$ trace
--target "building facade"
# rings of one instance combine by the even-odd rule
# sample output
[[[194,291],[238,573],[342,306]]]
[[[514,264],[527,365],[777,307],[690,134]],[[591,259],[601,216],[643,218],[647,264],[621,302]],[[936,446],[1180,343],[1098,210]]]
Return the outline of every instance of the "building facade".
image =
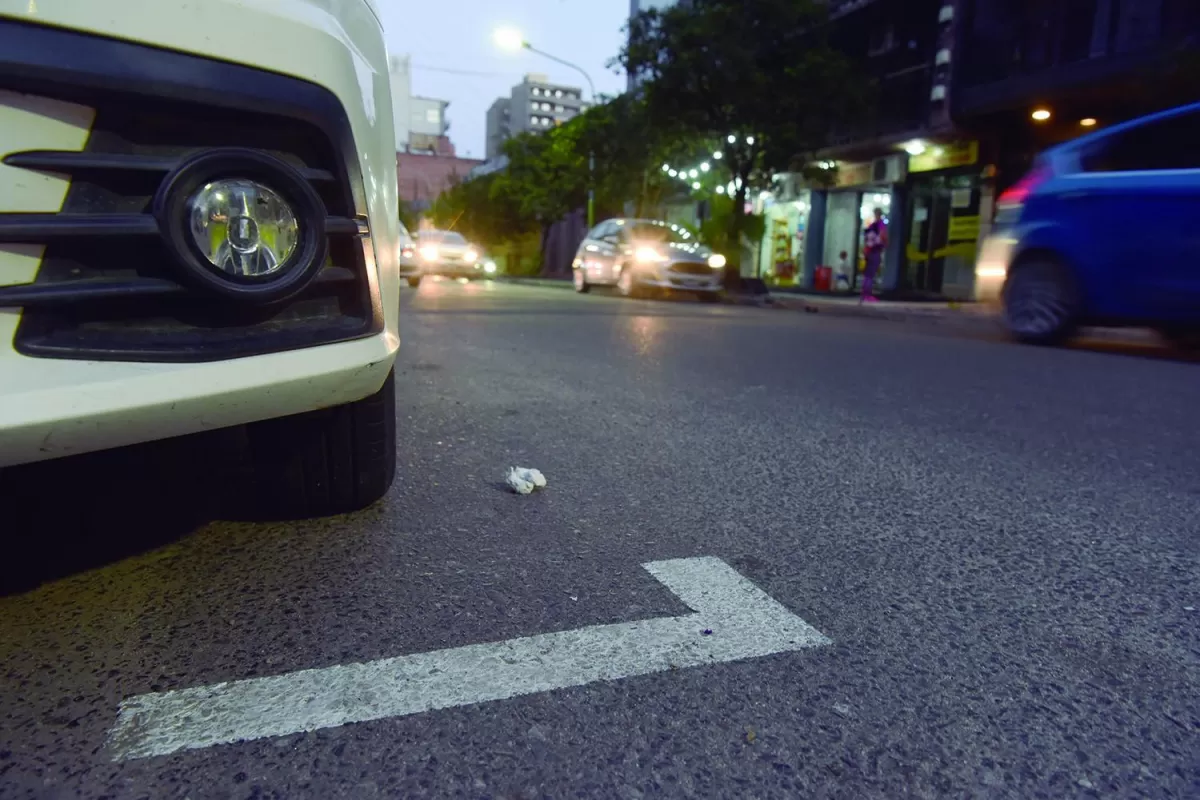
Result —
[[[449,153],[429,153],[397,152],[397,173],[399,197],[411,210],[420,213],[426,212],[441,193],[467,178],[471,170],[482,164],[481,160],[456,157],[451,147]]]
[[[890,239],[879,283],[884,291],[899,296],[971,298],[977,243],[990,227],[996,196],[1026,172],[1040,151],[1091,130],[1195,99],[1200,77],[1175,68],[1197,55],[1200,44],[1200,4],[1193,0],[843,0],[831,3],[831,42],[854,61],[863,65],[879,87],[873,106],[858,122],[837,133],[818,160],[830,169],[831,185],[808,185],[796,175],[780,176],[775,186],[755,199],[767,229],[750,273],[776,285],[825,290],[853,289],[861,279],[863,226],[880,207],[887,218]]]
[[[551,82],[545,74],[530,73],[525,76],[523,81],[512,88],[510,97],[497,99],[489,108],[487,115],[486,140],[486,154],[489,159],[501,154],[504,141],[521,133],[545,131],[569,121],[588,107],[581,88]]]
[[[449,123],[446,114],[449,101],[412,95],[411,62],[408,56],[392,55],[389,59],[389,69],[397,152],[444,152],[447,146],[444,141],[448,135]]]

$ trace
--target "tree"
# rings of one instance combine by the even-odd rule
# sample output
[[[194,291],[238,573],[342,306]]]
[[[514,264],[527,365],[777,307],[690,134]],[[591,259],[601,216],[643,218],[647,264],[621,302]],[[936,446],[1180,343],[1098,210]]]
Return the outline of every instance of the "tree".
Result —
[[[831,129],[858,113],[864,98],[863,83],[846,60],[824,43],[822,36],[827,7],[815,0],[694,0],[665,9],[646,9],[630,21],[628,42],[618,58],[628,73],[641,79],[647,114],[653,123],[681,130],[718,148],[723,156],[714,166],[727,171],[734,193],[729,239],[740,243],[747,192],[753,186],[764,185],[774,172],[799,168],[810,155],[825,144]],[[728,270],[730,281],[737,281],[738,270]],[[739,247],[730,259],[741,258]]]

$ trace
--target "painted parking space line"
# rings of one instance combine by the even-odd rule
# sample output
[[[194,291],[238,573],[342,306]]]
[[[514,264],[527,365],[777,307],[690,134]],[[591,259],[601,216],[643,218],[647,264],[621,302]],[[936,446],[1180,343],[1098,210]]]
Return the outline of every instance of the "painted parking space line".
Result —
[[[632,622],[603,625],[352,664],[348,664],[132,697],[122,702],[107,743],[114,760],[133,759],[474,704],[680,668],[743,660],[830,644],[830,640],[718,558],[700,557],[646,563],[642,566],[695,613]]]

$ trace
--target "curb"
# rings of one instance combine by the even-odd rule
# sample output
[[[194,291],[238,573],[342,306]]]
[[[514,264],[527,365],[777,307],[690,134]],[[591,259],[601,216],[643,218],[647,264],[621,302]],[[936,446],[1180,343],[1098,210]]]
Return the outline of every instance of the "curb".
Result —
[[[885,320],[890,321],[942,325],[947,324],[984,332],[1003,332],[1003,326],[998,316],[988,311],[979,309],[966,310],[942,307],[889,307],[886,303],[865,305],[825,302],[808,298],[771,296],[765,304],[769,307],[812,313],[819,313],[831,316]]]
[[[573,282],[569,279],[498,276],[494,280],[506,283],[517,285],[522,285],[546,288],[573,289]]]

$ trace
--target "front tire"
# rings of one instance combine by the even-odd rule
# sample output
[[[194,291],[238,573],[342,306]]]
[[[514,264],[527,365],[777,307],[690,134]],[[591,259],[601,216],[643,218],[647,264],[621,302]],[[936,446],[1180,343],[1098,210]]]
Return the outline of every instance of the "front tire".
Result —
[[[249,477],[243,510],[254,519],[295,519],[328,516],[360,510],[380,500],[390,488],[396,471],[396,423],[394,369],[376,393],[356,402],[288,417],[248,425],[249,453]]]
[[[1160,336],[1170,345],[1186,351],[1200,351],[1200,326],[1167,326],[1159,329]]]
[[[698,300],[702,303],[710,304],[717,303],[720,298],[718,293],[714,292],[698,292],[696,295]]]
[[[407,280],[409,286],[413,288],[418,288],[422,280],[422,276],[416,276],[412,277],[408,277]]]
[[[618,279],[617,286],[619,294],[623,297],[628,298],[635,298],[638,293],[638,288],[632,270],[627,267],[622,270]]]
[[[1078,289],[1072,273],[1064,264],[1049,257],[1038,258],[1018,264],[1009,277],[1003,293],[1003,315],[1006,328],[1019,341],[1030,344],[1049,345],[1061,344],[1070,338],[1078,324],[1081,308]]]
[[[582,294],[587,294],[590,290],[590,286],[587,281],[586,275],[583,269],[575,269],[573,273],[573,284],[575,292]]]

